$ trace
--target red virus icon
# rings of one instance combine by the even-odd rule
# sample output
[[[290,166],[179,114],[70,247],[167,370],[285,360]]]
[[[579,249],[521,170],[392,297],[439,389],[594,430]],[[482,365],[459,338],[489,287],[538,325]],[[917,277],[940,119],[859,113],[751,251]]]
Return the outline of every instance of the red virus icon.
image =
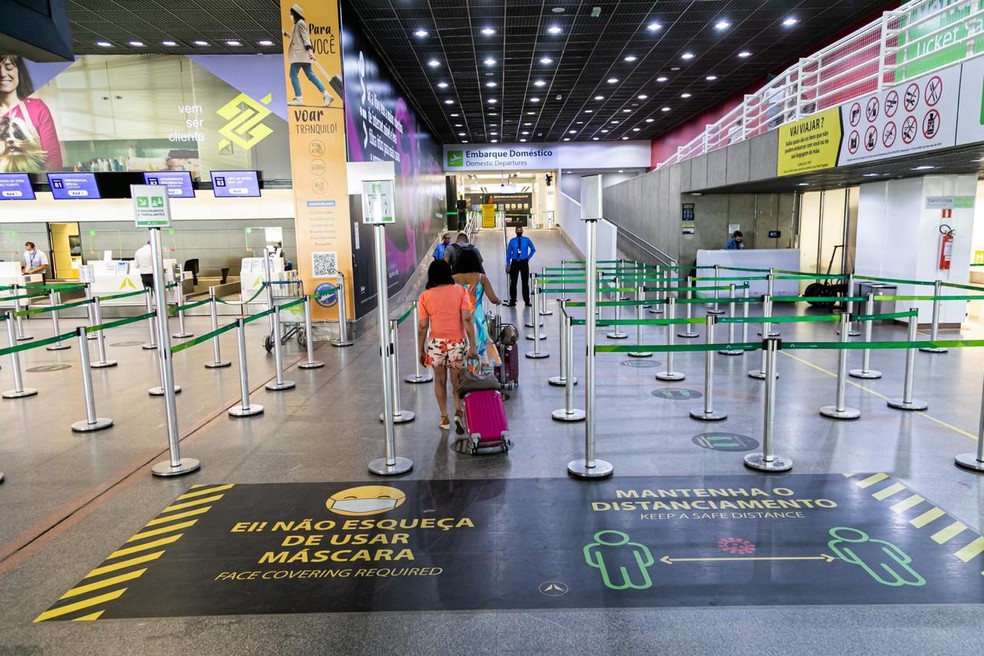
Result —
[[[740,555],[747,555],[755,552],[755,545],[747,540],[740,538],[720,538],[717,543],[718,548],[728,553]]]

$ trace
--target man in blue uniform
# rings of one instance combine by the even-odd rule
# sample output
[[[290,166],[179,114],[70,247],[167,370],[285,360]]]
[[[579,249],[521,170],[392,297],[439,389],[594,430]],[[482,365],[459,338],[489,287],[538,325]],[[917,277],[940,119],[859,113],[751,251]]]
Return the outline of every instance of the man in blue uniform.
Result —
[[[517,283],[518,279],[522,276],[522,288],[525,305],[530,307],[529,282],[529,261],[534,255],[536,250],[532,241],[527,237],[523,237],[524,229],[520,225],[516,230],[516,236],[509,241],[506,251],[506,270],[510,277],[509,290],[509,299],[506,305],[512,306],[516,305]]]

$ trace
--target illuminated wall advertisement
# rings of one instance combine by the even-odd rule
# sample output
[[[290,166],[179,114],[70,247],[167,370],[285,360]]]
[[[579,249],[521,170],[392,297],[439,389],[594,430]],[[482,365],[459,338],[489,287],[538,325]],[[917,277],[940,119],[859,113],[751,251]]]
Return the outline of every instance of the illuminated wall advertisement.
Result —
[[[345,74],[347,153],[350,162],[393,162],[395,173],[395,225],[386,227],[386,239],[389,295],[397,292],[405,286],[416,267],[427,255],[437,234],[442,228],[446,201],[441,149],[425,129],[394,81],[387,75],[376,52],[363,37],[363,29],[353,11],[343,4],[342,54]],[[357,299],[356,316],[362,316],[374,308],[376,291],[374,279],[371,226],[362,225],[362,204],[360,196],[352,196],[349,201],[353,234],[355,238],[353,253],[354,279]]]
[[[344,110],[345,101],[341,76],[341,51],[338,7],[335,3],[307,0],[297,3],[282,0],[281,9],[285,58],[288,120],[299,266],[306,290],[315,290],[321,283],[335,283],[335,276],[340,270],[350,282],[352,278],[351,258],[352,240],[350,235],[346,175]],[[320,303],[313,306],[316,320],[333,320],[338,309]]]

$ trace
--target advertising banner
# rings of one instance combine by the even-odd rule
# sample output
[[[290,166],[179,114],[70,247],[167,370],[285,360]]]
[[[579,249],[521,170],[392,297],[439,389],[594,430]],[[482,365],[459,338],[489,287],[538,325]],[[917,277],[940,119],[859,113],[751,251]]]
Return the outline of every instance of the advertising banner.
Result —
[[[347,196],[344,112],[344,95],[341,74],[341,50],[338,7],[335,3],[307,1],[299,4],[282,0],[281,7],[287,77],[288,123],[295,211],[295,226],[299,264],[305,290],[314,290],[320,283],[334,282],[339,270],[351,281],[351,239]],[[337,311],[316,305],[312,307],[315,320],[332,320]]]
[[[526,170],[553,170],[559,168],[558,151],[557,146],[532,146],[524,144],[496,144],[479,146],[449,145],[444,146],[444,170],[449,173],[465,171],[497,169],[504,168]]]
[[[841,106],[843,135],[839,159],[840,166],[921,152],[954,145],[955,141],[960,82],[960,66],[954,66],[883,91],[865,96]]]
[[[962,67],[959,103],[959,113],[956,137],[956,146],[984,141],[984,56],[963,63]]]
[[[832,108],[793,123],[782,125],[779,130],[778,176],[783,176],[836,167],[843,135],[840,112],[838,108]]]
[[[896,81],[952,63],[958,62],[970,53],[984,53],[984,21],[978,16],[970,17],[972,13],[976,13],[984,9],[984,0],[932,0],[928,2],[912,3],[917,7],[905,15],[898,38],[899,51],[897,56],[899,65],[895,71]]]

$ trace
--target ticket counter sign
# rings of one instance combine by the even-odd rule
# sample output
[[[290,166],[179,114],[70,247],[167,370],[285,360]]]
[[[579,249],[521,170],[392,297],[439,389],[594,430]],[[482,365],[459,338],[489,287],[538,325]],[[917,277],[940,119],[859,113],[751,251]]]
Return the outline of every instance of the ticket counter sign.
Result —
[[[171,223],[170,211],[167,187],[159,185],[131,185],[131,192],[135,222],[137,228],[152,228],[169,227]]]
[[[842,132],[840,109],[833,108],[795,122],[782,125],[779,130],[778,176],[791,175],[836,167],[842,138]]]

